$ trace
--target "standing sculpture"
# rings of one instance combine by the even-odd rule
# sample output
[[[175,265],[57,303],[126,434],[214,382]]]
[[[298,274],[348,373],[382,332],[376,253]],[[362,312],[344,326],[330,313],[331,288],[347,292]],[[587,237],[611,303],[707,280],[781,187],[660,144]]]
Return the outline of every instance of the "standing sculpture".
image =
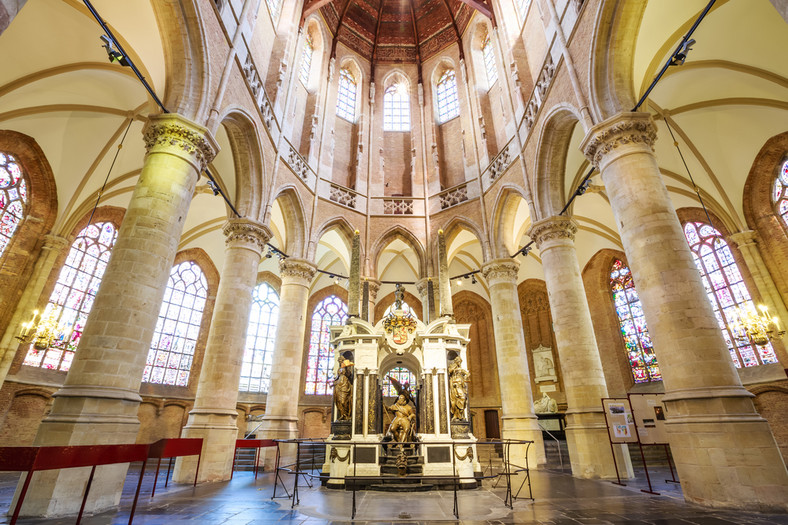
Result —
[[[352,391],[353,371],[354,363],[344,356],[341,361],[339,370],[333,384],[334,390],[334,401],[337,411],[336,421],[349,421],[351,416]]]
[[[470,372],[462,368],[462,358],[458,356],[448,363],[450,409],[452,416],[452,420],[464,420],[467,403],[467,382],[470,377]]]

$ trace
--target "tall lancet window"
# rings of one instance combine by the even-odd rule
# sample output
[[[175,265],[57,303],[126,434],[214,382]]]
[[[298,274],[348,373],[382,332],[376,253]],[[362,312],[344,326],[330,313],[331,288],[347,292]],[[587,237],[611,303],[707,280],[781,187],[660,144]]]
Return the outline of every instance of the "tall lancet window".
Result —
[[[528,8],[532,0],[515,0],[517,8],[518,14],[521,20],[525,18]]]
[[[415,375],[406,368],[402,367],[395,367],[387,373],[382,382],[383,384],[383,391],[382,395],[385,397],[395,397],[398,395],[396,389],[389,378],[392,378],[396,380],[402,385],[409,384],[412,392],[416,387],[416,380]]]
[[[305,390],[305,394],[316,395],[330,395],[333,391],[331,384],[333,377],[333,367],[334,361],[333,350],[330,344],[330,326],[344,324],[347,318],[347,305],[335,295],[331,295],[320,302],[313,311],[310,337],[309,352]]]
[[[441,76],[436,86],[438,111],[439,115],[439,122],[443,123],[459,116],[459,105],[455,71],[452,69],[448,69]]]
[[[494,83],[498,80],[498,74],[493,47],[489,33],[487,33],[482,44],[482,50],[488,83],[488,89],[492,87]]]
[[[269,389],[276,330],[279,314],[279,298],[274,289],[268,283],[261,283],[254,288],[252,305],[242,366],[239,390],[245,392],[267,393]]]
[[[748,311],[755,311],[755,307],[728,245],[719,232],[710,225],[700,222],[690,222],[684,225],[684,232],[693,254],[694,261],[701,275],[702,280],[733,361],[737,368],[777,362],[776,356],[770,343],[764,346],[755,346],[745,337],[736,337],[729,327],[738,321],[737,309]]]
[[[346,68],[340,69],[336,112],[339,117],[351,122],[355,121],[357,89],[357,83],[351,72]]]
[[[313,41],[311,35],[307,31],[304,43],[301,60],[301,66],[299,72],[299,79],[304,86],[308,86],[311,69],[311,65],[314,48]]]
[[[779,173],[775,180],[773,188],[772,200],[775,211],[782,221],[784,226],[788,229],[788,159],[782,165]]]
[[[143,382],[171,385],[187,386],[195,349],[198,338],[208,291],[206,278],[200,268],[194,261],[185,261],[172,268],[161,307],[150,350],[149,350],[143,375]]]
[[[27,204],[27,191],[25,179],[18,163],[12,155],[0,151],[0,256],[2,256],[23,218]]]
[[[44,312],[41,318],[56,325],[56,345],[42,350],[31,346],[24,361],[25,365],[65,371],[69,369],[79,343],[85,323],[90,312],[117,236],[117,230],[111,222],[100,222],[86,226],[78,235],[71,247]]]
[[[662,380],[661,375],[647,327],[641,304],[629,269],[621,260],[615,260],[612,266],[610,276],[610,284],[617,316],[635,383],[641,383]]]
[[[387,88],[384,94],[384,131],[396,131],[403,132],[410,131],[410,103],[406,85],[402,82],[393,84]]]
[[[271,16],[273,20],[277,19],[281,10],[282,0],[266,0],[269,10]]]

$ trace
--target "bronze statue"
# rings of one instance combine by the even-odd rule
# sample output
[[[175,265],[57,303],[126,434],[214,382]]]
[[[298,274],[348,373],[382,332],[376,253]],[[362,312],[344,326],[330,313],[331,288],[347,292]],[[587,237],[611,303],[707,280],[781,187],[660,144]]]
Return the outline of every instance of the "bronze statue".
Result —
[[[462,359],[458,355],[455,359],[451,360],[448,367],[449,385],[450,408],[452,416],[452,420],[461,420],[465,419],[465,412],[467,404],[467,382],[470,377],[470,372],[462,368]]]
[[[346,421],[350,420],[351,414],[352,392],[353,369],[354,363],[347,358],[343,358],[333,384],[334,390],[334,401],[337,411],[336,421]]]
[[[414,402],[409,390],[409,383],[403,386],[394,377],[387,376],[398,393],[398,400],[392,405],[383,407],[394,416],[387,432],[393,436],[395,442],[400,443],[414,441],[416,429],[415,424],[416,414],[414,409],[408,402]]]

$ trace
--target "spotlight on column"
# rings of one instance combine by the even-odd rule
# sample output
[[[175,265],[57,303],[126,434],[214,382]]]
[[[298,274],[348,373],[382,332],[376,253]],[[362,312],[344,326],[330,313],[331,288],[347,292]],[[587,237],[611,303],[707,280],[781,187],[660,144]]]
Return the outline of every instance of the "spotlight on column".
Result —
[[[684,42],[679,49],[674,55],[671,60],[670,65],[673,66],[678,66],[683,65],[689,52],[692,48],[690,47],[697,42],[693,38]]]
[[[103,43],[102,47],[104,47],[107,53],[110,62],[117,62],[123,66],[128,66],[130,65],[125,56],[119,51],[115,49],[115,43],[109,36],[105,34],[100,36],[100,39]]]
[[[471,279],[471,284],[477,284],[477,281],[474,274],[473,276],[472,274]]]
[[[462,276],[457,279],[457,284],[458,286],[462,286],[463,284],[463,278]]]

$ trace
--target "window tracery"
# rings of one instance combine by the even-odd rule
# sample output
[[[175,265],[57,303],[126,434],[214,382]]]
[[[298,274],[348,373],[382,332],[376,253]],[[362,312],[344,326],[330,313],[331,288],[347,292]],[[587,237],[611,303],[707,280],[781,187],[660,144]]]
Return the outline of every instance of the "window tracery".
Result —
[[[444,123],[458,116],[459,116],[459,105],[456,80],[456,75],[454,69],[447,69],[441,76],[436,86],[437,100],[439,123]]]
[[[658,381],[662,379],[657,360],[649,334],[639,297],[635,288],[633,279],[629,268],[620,260],[616,259],[613,263],[610,275],[610,286],[622,336],[625,344],[630,365],[635,383]]]
[[[778,175],[775,179],[773,187],[772,200],[775,212],[780,218],[784,226],[788,229],[788,159],[782,165]]]
[[[279,16],[282,4],[282,0],[266,0],[269,10],[271,16],[273,20],[277,20],[278,16]]]
[[[351,72],[346,68],[340,69],[336,112],[338,116],[351,122],[355,121],[357,89],[357,83]]]
[[[201,325],[203,312],[207,298],[207,281],[200,267],[194,261],[186,261],[173,266],[170,274],[143,374],[143,382],[181,386],[187,386],[195,349]]]
[[[493,46],[491,40],[489,33],[487,33],[482,44],[482,50],[485,66],[488,84],[488,89],[491,88],[498,79],[498,75]]]
[[[45,349],[38,349],[31,345],[23,363],[24,365],[64,371],[68,371],[79,344],[84,326],[93,304],[113,247],[117,237],[117,230],[111,222],[100,222],[86,226],[78,235],[69,251],[41,319],[47,319],[57,326],[56,335],[56,345]]]
[[[737,368],[777,362],[776,356],[770,343],[764,346],[755,346],[745,337],[738,337],[731,331],[730,326],[738,321],[737,309],[741,308],[746,311],[754,311],[755,307],[730,249],[720,232],[708,224],[700,222],[687,222],[684,227],[684,233],[692,252],[694,261],[701,275],[702,281],[734,363]]]
[[[27,204],[27,193],[26,182],[19,164],[13,156],[7,153],[0,152],[0,256],[2,256],[25,215]]]
[[[525,18],[529,6],[532,0],[516,0],[516,4],[519,17],[521,21]]]
[[[279,298],[274,289],[268,283],[261,283],[254,288],[253,299],[241,372],[239,390],[245,392],[267,393],[269,388],[276,332],[279,314]]]
[[[416,379],[414,374],[406,368],[402,367],[395,367],[387,373],[383,383],[382,394],[385,397],[396,397],[398,394],[389,377],[393,378],[398,381],[401,385],[409,384],[412,390],[414,390],[416,386]]]
[[[410,131],[410,105],[406,85],[400,82],[393,84],[387,88],[384,94],[384,131],[399,131],[401,132]]]
[[[312,37],[307,31],[305,38],[302,54],[301,63],[299,73],[299,81],[306,87],[308,86],[311,68],[311,64],[314,51],[314,46]]]
[[[305,395],[330,395],[333,391],[331,384],[333,377],[333,367],[334,359],[330,341],[330,326],[344,324],[347,318],[347,305],[334,294],[320,301],[313,311],[310,338],[309,351],[305,389]]]

